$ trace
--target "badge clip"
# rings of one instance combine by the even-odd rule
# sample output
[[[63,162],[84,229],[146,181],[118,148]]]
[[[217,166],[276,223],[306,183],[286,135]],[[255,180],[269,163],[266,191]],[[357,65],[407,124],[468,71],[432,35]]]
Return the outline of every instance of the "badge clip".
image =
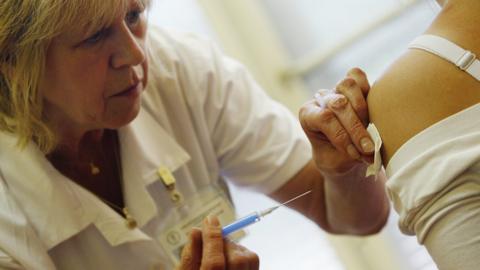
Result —
[[[164,167],[160,167],[157,172],[161,179],[164,185],[170,194],[170,198],[173,203],[177,204],[177,205],[182,203],[183,201],[183,197],[181,193],[176,189],[176,181],[170,170]]]

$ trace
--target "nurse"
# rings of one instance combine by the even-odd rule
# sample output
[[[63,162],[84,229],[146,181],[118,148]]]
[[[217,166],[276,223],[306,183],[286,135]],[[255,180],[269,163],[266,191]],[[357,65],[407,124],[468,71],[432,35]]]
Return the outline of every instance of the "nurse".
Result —
[[[285,108],[268,97],[239,63],[225,56],[212,44],[196,37],[155,28],[147,29],[146,11],[149,0],[1,0],[0,9],[0,187],[0,268],[29,269],[172,269],[175,265],[180,269],[259,269],[258,257],[252,252],[221,237],[221,226],[235,218],[225,181],[260,192],[281,201],[311,189],[311,194],[291,205],[328,232],[365,235],[377,232],[382,228],[388,214],[388,203],[383,190],[383,181],[363,177],[374,147],[363,125],[368,122],[365,97],[370,89],[366,77],[359,69],[352,70],[325,102],[309,101],[300,110],[300,122]]]

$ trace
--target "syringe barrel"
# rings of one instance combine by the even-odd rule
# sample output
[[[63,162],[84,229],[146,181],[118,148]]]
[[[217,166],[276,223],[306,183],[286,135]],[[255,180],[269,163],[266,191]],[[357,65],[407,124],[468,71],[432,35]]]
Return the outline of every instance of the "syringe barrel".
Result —
[[[234,232],[244,228],[250,225],[259,221],[260,217],[259,213],[256,212],[237,220],[226,226],[222,228],[222,234],[224,237]]]

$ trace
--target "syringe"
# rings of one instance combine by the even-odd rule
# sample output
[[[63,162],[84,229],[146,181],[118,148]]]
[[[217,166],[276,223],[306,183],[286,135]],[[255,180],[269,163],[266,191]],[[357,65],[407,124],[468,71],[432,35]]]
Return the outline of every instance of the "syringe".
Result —
[[[222,228],[222,234],[224,237],[234,232],[244,228],[250,225],[259,221],[260,221],[260,219],[269,214],[280,207],[285,205],[293,201],[310,193],[313,190],[309,190],[309,191],[303,193],[283,203],[273,207],[268,208],[262,211],[258,211],[237,220]]]

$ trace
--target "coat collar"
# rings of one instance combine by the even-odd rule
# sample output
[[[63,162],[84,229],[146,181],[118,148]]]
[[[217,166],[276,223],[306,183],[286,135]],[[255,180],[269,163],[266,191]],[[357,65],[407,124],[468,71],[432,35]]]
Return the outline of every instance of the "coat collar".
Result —
[[[49,249],[78,233],[92,223],[96,226],[111,245],[118,245],[125,242],[150,239],[139,229],[131,230],[127,229],[122,218],[94,195],[67,178],[60,173],[50,164],[41,151],[32,143],[23,150],[16,149],[17,137],[4,133],[0,133],[0,171],[3,176],[8,188],[14,196],[39,237]],[[156,172],[159,167],[165,167],[174,171],[190,159],[189,155],[175,142],[152,116],[141,109],[139,115],[131,124],[119,130],[119,136],[121,148],[125,201],[131,213],[136,219],[140,227],[144,225],[156,215],[158,210],[153,200],[147,190],[147,186],[158,179]]]
[[[119,133],[122,160],[125,198],[126,205],[128,206],[141,226],[145,225],[149,220],[159,213],[162,209],[157,209],[153,200],[147,190],[147,186],[159,179],[157,172],[160,167],[166,168],[173,172],[191,159],[185,150],[172,138],[167,133],[149,113],[144,110],[141,110],[135,121],[126,127],[121,129]]]

